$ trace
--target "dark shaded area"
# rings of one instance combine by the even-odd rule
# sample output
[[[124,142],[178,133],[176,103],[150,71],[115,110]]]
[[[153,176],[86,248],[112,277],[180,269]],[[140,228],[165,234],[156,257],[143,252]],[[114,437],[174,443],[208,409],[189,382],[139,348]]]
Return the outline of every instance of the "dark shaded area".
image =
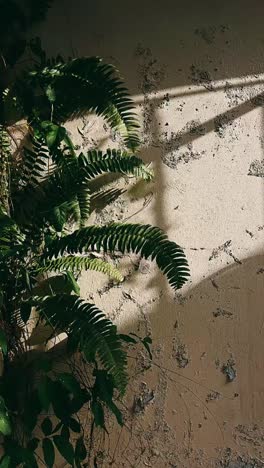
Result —
[[[5,68],[9,66],[13,66],[21,55],[23,54],[26,44],[26,35],[29,30],[34,24],[44,20],[49,7],[51,6],[53,0],[1,0],[0,5],[1,16],[0,17],[0,41],[1,61]]]
[[[57,0],[49,16],[49,26],[48,30],[43,27],[43,36],[45,44],[52,55],[60,50],[68,54],[73,53],[77,56],[98,54],[112,58],[121,67],[121,71],[131,70],[126,79],[132,92],[139,93],[135,87],[137,70],[129,65],[134,56],[145,53],[142,47],[135,51],[135,47],[144,40],[144,48],[151,47],[154,55],[153,60],[157,59],[161,63],[173,65],[174,71],[167,73],[165,68],[162,86],[170,88],[188,84],[203,83],[207,86],[213,80],[226,79],[260,73],[263,69],[263,63],[259,60],[260,50],[263,46],[263,25],[264,3],[258,0],[249,3],[243,0],[216,2],[212,3],[208,0],[201,2],[190,1],[183,3],[172,0],[165,0],[161,7],[160,3],[149,0],[123,4],[122,0],[89,2],[77,0],[73,3],[69,0]],[[140,36],[144,30],[144,38]],[[191,57],[194,63],[189,63]],[[59,21],[60,28],[56,28]],[[217,53],[218,57],[212,57]]]
[[[47,12],[53,1],[54,0],[0,0],[0,97],[0,123],[6,119],[3,102],[3,91],[10,86],[16,73],[15,67],[20,59],[22,62],[22,68],[25,68],[29,59],[28,55],[26,51],[28,45],[27,36],[33,25],[45,19]]]

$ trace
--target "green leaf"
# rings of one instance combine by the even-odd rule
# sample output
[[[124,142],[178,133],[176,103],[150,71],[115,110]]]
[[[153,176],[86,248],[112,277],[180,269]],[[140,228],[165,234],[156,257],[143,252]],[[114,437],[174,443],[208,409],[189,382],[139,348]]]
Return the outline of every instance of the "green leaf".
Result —
[[[43,453],[44,459],[45,462],[48,467],[53,467],[54,465],[55,457],[55,453],[54,446],[52,440],[48,438],[44,438],[42,444]]]
[[[44,262],[43,266],[41,266],[37,271],[37,273],[51,272],[54,271],[58,272],[65,271],[77,272],[83,270],[93,270],[101,272],[108,275],[113,279],[120,282],[124,279],[120,271],[111,264],[105,261],[98,258],[91,258],[84,256],[72,256],[68,255],[68,256],[63,257]]]
[[[61,435],[65,440],[69,440],[70,436],[70,432],[68,427],[65,425],[64,424],[61,430]]]
[[[66,134],[66,129],[63,127],[57,125],[49,121],[44,121],[41,123],[42,129],[43,129],[45,133],[46,141],[48,148],[52,149],[54,147],[58,146],[60,143],[64,138]]]
[[[11,459],[9,455],[6,455],[1,459],[0,464],[0,468],[7,468],[11,467]]]
[[[147,351],[151,360],[152,360],[152,355],[151,350],[149,344],[153,343],[152,342],[152,339],[148,336],[146,336],[146,337],[142,339],[142,343],[145,348]]]
[[[54,115],[56,121],[65,121],[80,117],[91,111],[104,118],[113,129],[117,129],[123,137],[125,143],[129,148],[134,149],[138,146],[140,142],[138,132],[139,125],[134,110],[134,105],[128,94],[128,92],[120,79],[114,66],[103,63],[101,59],[97,57],[83,57],[67,61],[66,63],[56,63],[51,66],[47,66],[30,73],[31,85],[29,92],[31,99],[34,100],[34,92],[40,88],[47,87],[50,83],[55,90],[57,103]],[[19,97],[26,108],[25,104],[26,97],[20,92]]]
[[[120,425],[123,425],[123,420],[121,411],[119,409],[113,401],[114,387],[114,382],[112,376],[108,374],[108,372],[104,370],[99,370],[95,369],[94,374],[96,378],[92,391],[93,396],[94,400],[92,401],[98,401],[97,398],[105,403],[107,407],[111,410],[116,417],[117,420]]]
[[[71,414],[70,401],[67,389],[58,381],[50,381],[49,385],[49,389],[53,406],[54,412],[58,419],[60,419],[63,423],[67,423]]]
[[[123,334],[119,334],[120,339],[125,342],[135,344],[138,342],[135,339],[128,335]]]
[[[102,251],[111,253],[120,252],[124,254],[131,252],[138,254],[147,259],[156,260],[157,265],[166,276],[171,286],[175,289],[181,288],[185,283],[190,275],[188,264],[183,251],[181,247],[168,239],[166,234],[159,228],[150,225],[113,223],[113,224],[102,226],[93,225],[77,230],[73,233],[60,238],[50,243],[46,252],[45,252],[43,260],[49,259],[60,256],[67,253],[72,255],[91,251],[100,252]]]
[[[76,419],[72,418],[70,418],[69,423],[68,422],[70,428],[73,432],[80,433],[81,429],[81,425],[80,424]]]
[[[7,339],[5,333],[3,329],[0,329],[0,347],[3,353],[3,354],[7,354]]]
[[[20,182],[25,189],[26,193],[30,193],[30,189],[37,189],[38,185],[46,178],[46,169],[49,156],[46,144],[42,136],[30,133],[29,144],[30,142],[31,149],[24,147],[23,156],[23,164],[20,176]],[[28,224],[28,215],[30,207],[30,203],[28,206],[21,200],[21,191],[20,193],[18,202],[19,204],[18,209],[25,223]],[[24,272],[24,280],[26,283],[29,290],[31,289],[31,280],[25,267]],[[34,229],[31,228],[30,238],[37,232],[36,224]],[[13,197],[13,202],[15,207],[17,197]],[[14,213],[14,218],[18,215]],[[31,198],[31,204],[34,202]]]
[[[93,387],[92,390],[93,397],[95,398],[99,397],[102,401],[107,402],[108,402],[112,401],[114,389],[114,382],[112,376],[108,374],[109,373],[105,370],[98,369],[94,369],[93,375],[95,375],[96,379]]]
[[[91,404],[91,408],[94,418],[95,425],[101,427],[101,428],[105,428],[104,411],[102,406],[100,402],[96,401],[92,401]]]
[[[52,434],[54,434],[59,430],[60,430],[63,425],[64,424],[60,421],[55,427],[52,432]]]
[[[46,417],[41,424],[41,429],[45,436],[47,436],[51,434],[53,429],[52,423],[49,417]]]
[[[80,395],[77,396],[72,399],[70,405],[71,414],[75,414],[79,412],[79,411],[91,398],[90,393],[86,390],[88,389],[81,389],[81,391]]]
[[[147,336],[143,338],[143,341],[146,343],[152,344],[152,338],[149,336]]]
[[[152,340],[150,336],[145,336],[147,337],[142,338],[135,333],[130,333],[130,335],[132,335],[136,337],[140,343],[144,346],[147,351],[149,355],[149,357],[152,361],[152,355],[151,350],[149,345],[152,344]]]
[[[8,436],[11,435],[12,430],[11,429],[11,424],[7,409],[5,403],[4,398],[0,396],[0,434],[1,432],[4,436]]]
[[[120,426],[123,426],[123,418],[122,414],[120,410],[113,401],[112,401],[107,404],[107,405],[112,412],[115,416],[117,421]]]
[[[30,451],[34,452],[37,448],[40,440],[37,438],[33,438],[27,443],[27,447]]]
[[[76,378],[72,374],[68,373],[62,373],[58,375],[58,380],[62,383],[65,388],[75,396],[80,396],[81,394],[81,389],[80,384]]]
[[[127,382],[127,375],[126,371],[127,357],[122,347],[122,344],[116,332],[116,326],[99,310],[92,304],[87,303],[75,295],[58,294],[53,296],[48,296],[44,298],[37,297],[32,301],[37,307],[41,316],[56,330],[60,331],[65,331],[68,335],[68,343],[73,349],[72,342],[74,340],[74,349],[78,349],[82,351],[86,358],[94,362],[95,355],[102,366],[110,372],[114,379],[116,387],[123,393]],[[59,398],[61,401],[61,394]]]
[[[73,273],[69,271],[68,270],[65,274],[67,281],[71,288],[73,292],[79,296],[80,294],[80,288],[77,282],[74,277]]]
[[[88,178],[94,177],[103,172],[108,172],[124,174],[129,174],[147,181],[151,181],[153,178],[153,173],[143,162],[140,158],[134,155],[129,155],[126,153],[122,153],[119,151],[108,149],[105,154],[104,152],[95,150],[90,150],[87,155],[81,154],[79,160],[83,167],[83,173],[87,173]]]
[[[66,461],[71,465],[73,465],[74,459],[74,451],[71,443],[60,435],[56,435],[52,437],[55,445],[56,445],[57,449]]]
[[[86,457],[87,455],[87,451],[85,446],[83,437],[81,437],[77,439],[75,447],[75,459],[83,461]]]
[[[53,89],[52,85],[48,85],[46,89],[46,95],[50,103],[54,103],[56,99],[56,94],[54,88]]]

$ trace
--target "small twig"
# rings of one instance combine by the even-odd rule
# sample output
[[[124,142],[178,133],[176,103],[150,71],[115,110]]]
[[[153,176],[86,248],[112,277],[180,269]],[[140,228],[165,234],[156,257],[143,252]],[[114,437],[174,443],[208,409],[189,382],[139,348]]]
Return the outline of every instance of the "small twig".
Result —
[[[199,400],[202,405],[202,407],[203,405],[216,423],[219,429],[223,439],[224,441],[224,437],[223,432],[215,416],[211,410],[208,407],[197,394],[188,387],[185,385],[179,382],[177,383],[180,385],[188,391],[196,398]],[[180,374],[169,369],[164,368],[155,363],[154,364],[161,369],[163,369],[181,376],[182,377]],[[184,377],[191,381],[193,380],[186,377]],[[170,380],[175,382],[174,380],[170,378]],[[200,385],[202,386],[203,385],[199,384]]]
[[[50,121],[53,122],[53,120],[54,106],[52,102],[51,105],[51,112]]]
[[[153,197],[153,192],[151,192],[148,199],[144,201],[143,206],[138,210],[131,215],[124,219],[123,222],[126,222],[127,221],[144,210],[150,203]]]
[[[112,464],[114,463],[115,459],[116,452],[120,441],[121,436],[123,429],[124,425],[122,428],[121,426],[121,429],[119,433],[115,447],[113,453],[111,463]]]

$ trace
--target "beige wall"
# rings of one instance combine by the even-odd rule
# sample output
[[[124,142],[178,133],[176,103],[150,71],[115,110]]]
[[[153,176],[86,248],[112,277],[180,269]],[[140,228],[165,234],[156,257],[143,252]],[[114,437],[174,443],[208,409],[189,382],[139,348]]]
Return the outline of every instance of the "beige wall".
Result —
[[[264,4],[261,0],[216,2],[137,0],[130,2],[119,1],[57,0],[41,33],[45,46],[51,54],[59,51],[73,56],[99,55],[118,66],[136,100],[142,120],[142,157],[147,161],[153,161],[156,175],[155,183],[145,188],[136,185],[100,213],[94,213],[93,220],[99,223],[115,219],[157,224],[166,230],[170,237],[184,247],[191,267],[192,277],[185,289],[176,294],[167,287],[166,282],[148,262],[141,262],[138,270],[135,258],[126,258],[122,265],[129,278],[122,287],[108,288],[100,277],[82,278],[83,296],[94,300],[115,319],[122,330],[133,330],[143,335],[151,331],[153,342],[153,363],[150,369],[147,357],[141,350],[131,362],[131,394],[127,400],[126,427],[115,431],[114,441],[98,437],[96,441],[105,455],[104,467],[162,467],[192,468],[201,467],[251,468],[264,466],[264,321],[263,298],[264,262],[263,251],[264,219],[263,195],[264,157],[264,80],[264,31],[263,24]],[[83,138],[75,131],[76,142],[84,149],[94,144],[90,136],[105,146],[109,131],[101,125],[93,125],[93,118],[78,123],[84,134]],[[228,363],[233,381],[228,382],[222,370]],[[138,403],[140,396],[144,409]]]

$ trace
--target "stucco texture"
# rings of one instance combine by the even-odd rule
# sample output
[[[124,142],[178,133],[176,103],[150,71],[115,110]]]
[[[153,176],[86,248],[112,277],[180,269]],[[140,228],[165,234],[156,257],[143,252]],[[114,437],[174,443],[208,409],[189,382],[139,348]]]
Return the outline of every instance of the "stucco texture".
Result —
[[[101,212],[94,210],[91,222],[103,223],[114,220],[149,223],[162,227],[170,237],[184,247],[191,269],[191,279],[184,289],[174,294],[156,268],[148,262],[130,256],[120,261],[127,280],[120,286],[113,286],[99,275],[83,276],[81,280],[83,297],[92,299],[116,321],[121,331],[133,331],[143,336],[151,334],[153,341],[153,360],[151,364],[145,349],[131,350],[131,383],[124,407],[126,423],[121,430],[110,422],[111,435],[97,434],[91,466],[174,468],[218,467],[235,468],[264,467],[264,322],[263,299],[264,262],[263,249],[264,223],[263,190],[264,164],[264,31],[263,26],[264,4],[261,0],[218,2],[135,0],[131,2],[111,1],[57,0],[39,32],[49,55],[59,52],[70,56],[99,55],[119,68],[137,105],[142,124],[142,146],[140,155],[147,162],[151,162],[155,172],[155,182],[148,185],[137,184],[132,180],[112,181],[110,188],[125,190]],[[118,137],[99,121],[89,117],[69,126],[77,143],[83,150],[97,144],[103,146],[119,144]]]

